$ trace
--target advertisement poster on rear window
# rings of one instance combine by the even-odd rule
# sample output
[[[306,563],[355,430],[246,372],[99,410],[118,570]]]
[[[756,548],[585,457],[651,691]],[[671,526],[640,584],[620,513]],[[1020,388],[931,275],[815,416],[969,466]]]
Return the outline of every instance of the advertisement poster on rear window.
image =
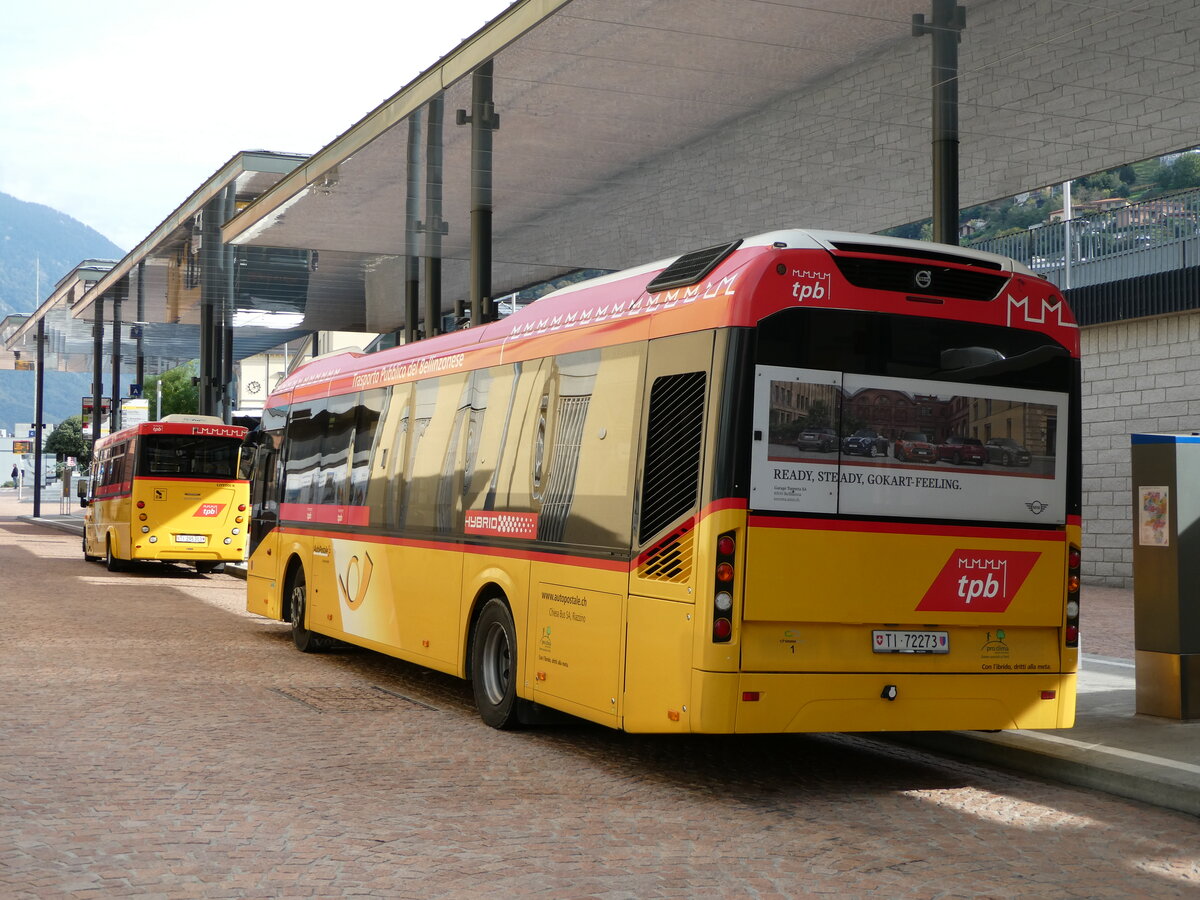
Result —
[[[761,365],[756,370],[751,508],[768,511],[1052,524],[1065,523],[1067,395],[1055,392],[875,376]]]

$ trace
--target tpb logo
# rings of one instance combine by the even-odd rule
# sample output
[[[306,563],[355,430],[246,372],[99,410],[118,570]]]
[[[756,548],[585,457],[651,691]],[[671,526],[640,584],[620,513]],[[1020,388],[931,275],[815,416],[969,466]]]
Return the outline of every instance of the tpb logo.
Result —
[[[203,503],[194,514],[194,517],[217,517],[226,504],[211,503]]]
[[[954,551],[916,608],[920,611],[986,612],[1005,612],[1016,596],[1041,553],[1026,551],[965,550],[959,549]]]
[[[792,270],[793,277],[797,278],[792,287],[792,295],[800,304],[809,299],[819,301],[827,299],[830,293],[828,282],[829,278],[829,273]]]

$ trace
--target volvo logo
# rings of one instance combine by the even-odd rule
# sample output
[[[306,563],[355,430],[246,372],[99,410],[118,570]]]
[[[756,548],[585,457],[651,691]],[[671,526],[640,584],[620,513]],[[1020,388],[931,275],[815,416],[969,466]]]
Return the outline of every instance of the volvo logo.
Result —
[[[918,270],[915,274],[914,278],[916,286],[923,289],[929,288],[932,282],[932,272],[929,270]]]

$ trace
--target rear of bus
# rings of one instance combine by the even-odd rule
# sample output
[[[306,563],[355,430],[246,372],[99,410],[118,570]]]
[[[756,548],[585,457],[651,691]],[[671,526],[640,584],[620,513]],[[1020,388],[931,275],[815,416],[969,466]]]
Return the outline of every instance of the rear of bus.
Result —
[[[225,424],[213,416],[171,416],[161,421],[140,426],[135,474],[131,494],[131,559],[192,562],[201,571],[210,571],[224,563],[242,561],[245,556],[249,493],[248,480],[239,477],[240,450],[247,428]]]
[[[787,232],[758,263],[751,326],[731,330],[722,408],[726,420],[709,475],[713,488],[703,531],[711,573],[706,633],[693,683],[697,730],[752,732],[1058,728],[1073,725],[1078,643],[1079,508],[1078,331],[1054,286],[1004,259],[947,247],[834,234]],[[915,453],[906,442],[916,432],[935,447],[949,439],[1013,439],[1031,452],[1028,467]],[[888,451],[872,456],[842,453],[841,439],[865,428],[886,438]],[[802,429],[829,428],[840,437],[835,448],[795,440]]]

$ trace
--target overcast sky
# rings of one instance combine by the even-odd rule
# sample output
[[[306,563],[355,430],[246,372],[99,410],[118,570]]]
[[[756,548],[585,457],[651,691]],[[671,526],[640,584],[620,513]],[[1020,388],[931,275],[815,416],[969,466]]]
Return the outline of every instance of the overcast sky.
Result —
[[[24,0],[5,4],[0,39],[0,191],[60,210],[91,226],[128,251],[238,151],[254,149],[311,154],[325,146],[509,5],[510,0],[411,0],[315,2],[308,0],[207,0],[201,4],[157,0]]]

